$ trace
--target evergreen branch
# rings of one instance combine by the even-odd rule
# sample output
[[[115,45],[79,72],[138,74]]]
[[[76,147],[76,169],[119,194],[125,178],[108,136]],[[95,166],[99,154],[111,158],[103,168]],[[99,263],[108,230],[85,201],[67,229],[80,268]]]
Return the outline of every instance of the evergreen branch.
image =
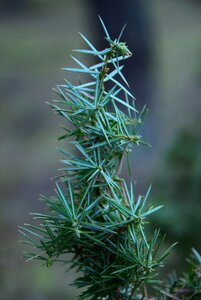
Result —
[[[145,107],[139,114],[135,107],[134,97],[125,85],[129,86],[122,72],[124,66],[119,64],[132,55],[125,43],[120,42],[125,26],[124,26],[117,39],[112,40],[105,25],[99,16],[109,46],[99,52],[84,35],[80,34],[90,49],[75,49],[74,51],[95,56],[99,62],[89,67],[73,56],[71,57],[79,67],[62,68],[73,73],[89,74],[94,80],[74,85],[68,81],[56,87],[56,92],[59,97],[49,106],[63,118],[65,123],[62,127],[65,133],[58,139],[62,140],[67,139],[69,146],[75,148],[76,152],[72,154],[64,149],[59,149],[63,156],[61,162],[65,165],[60,170],[60,174],[56,181],[55,195],[51,198],[42,197],[49,210],[48,214],[34,213],[33,219],[40,222],[38,226],[27,224],[20,228],[20,232],[37,253],[30,253],[28,260],[38,259],[46,263],[48,267],[55,262],[68,260],[60,259],[61,255],[73,254],[73,260],[69,262],[70,266],[80,271],[82,275],[73,282],[79,288],[85,288],[78,299],[87,299],[131,300],[138,299],[138,294],[146,291],[145,284],[154,280],[158,267],[163,267],[163,259],[167,256],[174,245],[162,253],[160,248],[163,241],[159,236],[160,231],[156,230],[151,238],[147,237],[145,226],[147,217],[162,207],[148,207],[147,204],[150,188],[145,196],[135,196],[132,177],[129,188],[121,175],[121,170],[124,156],[128,155],[133,145],[146,144],[138,134],[138,132],[147,111]],[[194,250],[194,255],[200,263],[200,255]],[[107,87],[108,81],[112,86],[109,91]]]

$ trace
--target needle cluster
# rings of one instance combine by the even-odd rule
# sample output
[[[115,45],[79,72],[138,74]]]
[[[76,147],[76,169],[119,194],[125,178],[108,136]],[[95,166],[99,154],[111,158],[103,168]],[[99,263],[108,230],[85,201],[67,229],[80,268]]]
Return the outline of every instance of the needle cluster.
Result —
[[[82,33],[81,35],[88,48],[74,50],[82,54],[91,55],[98,61],[93,65],[89,66],[72,56],[78,67],[72,68],[64,68],[65,71],[88,75],[89,81],[75,85],[66,80],[64,84],[56,87],[58,98],[49,106],[64,119],[64,133],[59,140],[68,140],[68,149],[61,149],[63,167],[58,178],[55,183],[55,194],[51,197],[42,197],[48,208],[48,213],[34,213],[33,217],[40,225],[25,224],[20,229],[27,242],[34,249],[34,253],[28,253],[28,260],[38,259],[44,262],[49,268],[55,261],[68,262],[69,254],[74,256],[69,262],[70,266],[79,271],[79,276],[73,283],[79,288],[83,288],[79,299],[87,299],[132,300],[137,299],[138,295],[146,283],[155,281],[156,268],[163,266],[163,260],[169,253],[172,247],[163,252],[159,249],[163,241],[159,237],[159,231],[155,230],[152,237],[147,237],[145,226],[149,215],[156,212],[160,207],[153,207],[147,204],[150,189],[143,195],[135,196],[135,187],[129,171],[130,178],[127,183],[121,176],[122,164],[132,150],[133,145],[146,144],[138,133],[146,112],[145,106],[140,113],[135,109],[135,100],[129,89],[128,84],[122,72],[123,67],[121,63],[131,57],[131,53],[125,43],[120,41],[124,28],[117,39],[112,40],[101,18],[100,19],[109,47],[99,52]],[[71,146],[75,151],[68,151]]]
[[[189,300],[194,299],[192,300],[197,300],[201,299],[201,255],[194,249],[192,249],[192,253],[191,254],[187,260],[189,266],[188,271],[184,273],[180,276],[177,275],[175,271],[170,274],[167,281],[161,284],[160,288],[158,288],[160,291],[160,295],[159,299],[166,299]]]

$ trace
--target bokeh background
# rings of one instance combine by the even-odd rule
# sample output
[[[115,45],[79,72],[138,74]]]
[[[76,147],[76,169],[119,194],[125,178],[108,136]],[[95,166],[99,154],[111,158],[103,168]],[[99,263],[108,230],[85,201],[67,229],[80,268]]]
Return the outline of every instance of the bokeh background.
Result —
[[[167,232],[167,242],[180,241],[174,253],[167,261],[168,265],[163,274],[167,274],[172,267],[179,270],[185,270],[184,258],[190,251],[191,246],[201,250],[200,228],[201,192],[201,84],[201,2],[197,0],[143,0],[114,1],[82,0],[0,0],[0,184],[1,195],[0,206],[0,300],[43,300],[47,299],[74,300],[78,291],[68,285],[75,275],[71,272],[65,274],[65,267],[59,266],[48,269],[35,262],[25,263],[22,257],[23,245],[19,244],[20,237],[17,226],[32,220],[29,213],[45,209],[38,200],[39,194],[51,195],[55,185],[49,178],[57,174],[59,155],[55,149],[59,144],[56,138],[62,133],[58,125],[60,121],[44,102],[54,98],[53,85],[63,82],[63,78],[70,76],[59,68],[73,65],[69,58],[72,48],[85,47],[77,31],[83,32],[101,49],[105,44],[97,15],[101,14],[113,37],[118,34],[122,26],[127,23],[124,38],[135,56],[126,64],[125,74],[137,99],[136,104],[138,109],[147,103],[150,111],[143,128],[142,133],[148,142],[152,144],[152,148],[135,148],[131,160],[138,191],[144,193],[151,182],[153,185],[151,201],[155,203],[162,203],[165,207],[152,218],[150,227],[161,227],[163,232]]]

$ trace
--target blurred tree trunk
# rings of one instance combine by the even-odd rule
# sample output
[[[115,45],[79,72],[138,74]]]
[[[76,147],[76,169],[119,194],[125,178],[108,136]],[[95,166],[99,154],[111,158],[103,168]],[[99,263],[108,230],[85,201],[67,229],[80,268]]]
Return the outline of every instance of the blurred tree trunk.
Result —
[[[8,12],[17,13],[26,8],[27,4],[27,1],[25,0],[1,0],[0,7],[3,13],[6,12]]]

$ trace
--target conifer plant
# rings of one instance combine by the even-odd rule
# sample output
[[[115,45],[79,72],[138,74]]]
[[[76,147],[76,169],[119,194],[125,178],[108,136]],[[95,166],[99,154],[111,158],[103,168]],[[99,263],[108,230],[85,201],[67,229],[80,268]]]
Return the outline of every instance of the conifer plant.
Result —
[[[68,262],[70,267],[78,270],[78,277],[73,284],[78,288],[83,288],[78,299],[109,300],[127,300],[142,299],[147,295],[146,284],[155,282],[158,268],[163,266],[163,261],[173,246],[162,252],[160,247],[164,239],[159,237],[159,230],[155,230],[152,236],[147,237],[145,226],[149,215],[156,212],[160,207],[154,207],[147,204],[148,200],[150,189],[143,195],[135,196],[135,187],[132,181],[131,168],[128,161],[128,181],[121,177],[122,164],[127,160],[133,146],[145,144],[138,132],[147,110],[145,106],[140,113],[135,107],[135,100],[129,89],[129,86],[122,72],[123,67],[122,62],[132,56],[125,42],[121,42],[124,27],[116,40],[111,38],[101,18],[100,19],[109,47],[99,52],[84,35],[80,34],[87,46],[87,49],[76,49],[75,52],[95,57],[96,61],[94,65],[88,66],[72,55],[72,58],[78,66],[74,68],[63,68],[67,71],[80,73],[87,75],[88,80],[74,85],[67,80],[62,85],[58,85],[55,90],[59,97],[49,106],[64,119],[63,129],[64,133],[59,139],[68,141],[68,149],[61,149],[63,166],[55,183],[56,188],[53,197],[41,197],[49,209],[47,213],[34,213],[33,218],[37,220],[35,225],[26,224],[19,229],[25,238],[25,242],[32,246],[33,251],[27,253],[27,260],[37,259],[43,261],[49,268],[55,262]],[[69,253],[74,257],[69,260]]]

